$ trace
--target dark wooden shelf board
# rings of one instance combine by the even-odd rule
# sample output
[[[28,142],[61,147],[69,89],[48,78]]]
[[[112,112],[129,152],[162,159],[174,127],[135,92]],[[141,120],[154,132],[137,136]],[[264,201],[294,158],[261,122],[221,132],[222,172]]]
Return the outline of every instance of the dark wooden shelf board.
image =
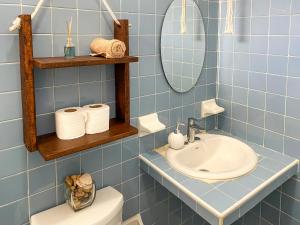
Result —
[[[107,143],[123,138],[133,135],[137,134],[138,132],[136,128],[129,125],[129,124],[118,121],[115,119],[110,119],[110,130],[106,132],[90,135],[86,135],[80,138],[75,139],[71,140],[62,140],[57,138],[56,133],[46,134],[47,135],[38,136],[38,144],[37,142],[38,149],[43,157],[46,161],[51,160],[81,151],[87,149],[95,147],[99,145]]]
[[[107,59],[103,57],[81,56],[77,56],[77,57],[70,59],[68,59],[64,57],[54,57],[34,58],[33,61],[34,67],[42,69],[59,68],[67,67],[86,66],[98,65],[113,64],[121,64],[126,63],[137,62],[138,61],[138,57],[128,56],[124,56],[123,58],[113,59]]]

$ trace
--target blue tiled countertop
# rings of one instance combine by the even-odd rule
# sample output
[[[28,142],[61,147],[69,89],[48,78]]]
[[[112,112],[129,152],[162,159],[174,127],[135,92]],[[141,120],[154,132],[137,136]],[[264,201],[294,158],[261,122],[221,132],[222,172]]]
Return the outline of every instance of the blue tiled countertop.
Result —
[[[177,172],[169,165],[166,159],[155,151],[144,153],[139,156],[141,168],[169,190],[171,192],[184,202],[202,217],[208,221],[212,225],[227,225],[231,224],[243,215],[261,201],[268,195],[290,178],[297,173],[298,165],[298,160],[263,147],[262,146],[244,141],[259,155],[259,162],[257,168],[250,173],[237,179],[209,184],[203,181],[194,179]],[[213,133],[228,135],[222,132],[214,131]]]

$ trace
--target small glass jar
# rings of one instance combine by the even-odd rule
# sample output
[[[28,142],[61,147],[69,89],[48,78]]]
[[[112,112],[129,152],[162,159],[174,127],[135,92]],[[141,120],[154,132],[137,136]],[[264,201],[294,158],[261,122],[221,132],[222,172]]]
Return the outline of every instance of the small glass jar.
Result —
[[[93,183],[90,185],[82,187],[78,187],[74,188],[75,187],[70,188],[69,186],[65,185],[65,197],[66,201],[69,205],[75,212],[85,208],[92,205],[95,199],[96,195],[96,188],[94,180]]]
[[[65,46],[64,49],[64,54],[65,58],[74,58],[75,56],[75,46]]]

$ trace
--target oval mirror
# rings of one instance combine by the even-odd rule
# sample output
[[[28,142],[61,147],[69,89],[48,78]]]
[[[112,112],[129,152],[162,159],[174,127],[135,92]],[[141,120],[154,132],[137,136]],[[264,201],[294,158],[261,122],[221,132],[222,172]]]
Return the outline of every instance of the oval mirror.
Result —
[[[192,0],[186,0],[185,5],[182,0],[174,0],[168,9],[163,22],[161,37],[161,55],[162,63],[165,75],[171,87],[178,92],[187,92],[195,85],[201,73],[205,56],[205,32],[204,25],[201,13],[196,3]]]

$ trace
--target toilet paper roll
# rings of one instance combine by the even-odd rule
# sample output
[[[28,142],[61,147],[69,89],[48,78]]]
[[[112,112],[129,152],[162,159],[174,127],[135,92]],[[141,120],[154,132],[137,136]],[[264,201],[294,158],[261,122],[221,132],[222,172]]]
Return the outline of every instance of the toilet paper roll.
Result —
[[[83,107],[85,113],[87,118],[86,125],[86,133],[88,134],[92,134],[104,132],[108,130],[109,130],[109,106],[104,104],[91,104]]]
[[[85,135],[85,128],[86,116],[84,113],[82,108],[78,107],[74,107],[70,108],[67,108],[56,111],[55,116],[56,129],[56,133],[58,138],[64,140],[68,140],[78,138]]]

